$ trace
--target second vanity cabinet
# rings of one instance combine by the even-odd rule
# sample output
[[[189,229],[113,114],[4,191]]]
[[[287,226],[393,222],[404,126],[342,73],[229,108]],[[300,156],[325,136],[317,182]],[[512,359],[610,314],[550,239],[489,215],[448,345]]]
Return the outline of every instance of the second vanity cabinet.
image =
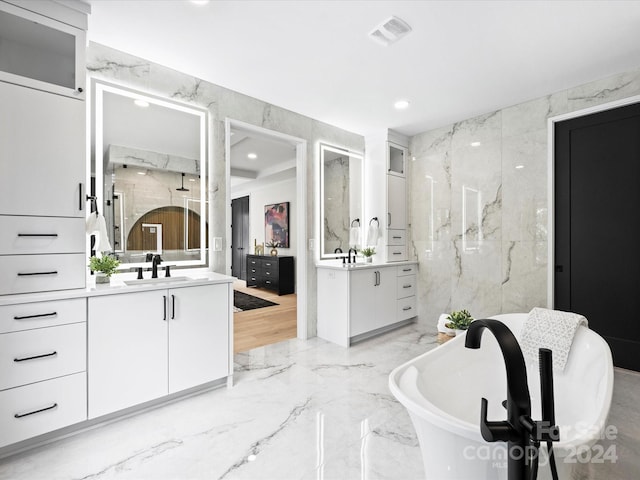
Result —
[[[318,279],[318,336],[322,338],[346,347],[355,342],[386,331],[396,327],[416,316],[416,271],[417,267],[415,262],[403,262],[399,264],[384,264],[360,266],[353,268],[332,265],[330,266],[317,265]]]
[[[88,298],[88,394],[89,418],[94,418],[228,376],[229,362],[229,283],[111,295]]]

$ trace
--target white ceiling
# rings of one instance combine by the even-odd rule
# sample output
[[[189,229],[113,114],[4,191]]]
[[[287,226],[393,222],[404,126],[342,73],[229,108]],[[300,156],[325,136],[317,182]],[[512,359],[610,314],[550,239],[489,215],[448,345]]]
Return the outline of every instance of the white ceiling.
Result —
[[[220,0],[201,6],[186,0],[90,0],[92,7],[89,28],[90,39],[337,126],[361,134],[389,128],[411,135],[640,66],[640,1],[318,1]],[[368,32],[393,14],[405,20],[414,30],[394,45],[385,48],[369,39]],[[395,111],[391,104],[402,97],[412,102],[406,111]]]

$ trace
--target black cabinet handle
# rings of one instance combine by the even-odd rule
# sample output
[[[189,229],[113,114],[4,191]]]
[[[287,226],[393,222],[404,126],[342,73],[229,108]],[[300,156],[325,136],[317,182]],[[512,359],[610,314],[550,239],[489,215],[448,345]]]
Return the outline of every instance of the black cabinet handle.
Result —
[[[22,414],[18,414],[18,413],[14,414],[15,419],[16,418],[20,418],[39,413],[54,409],[59,405],[55,403],[51,405],[51,406],[40,409]]]
[[[175,295],[171,295],[172,307],[171,319],[175,319]]]
[[[165,296],[163,296],[163,307],[164,311],[163,316],[163,320],[166,321],[167,319],[167,297]]]
[[[82,211],[84,206],[85,199],[84,198],[84,186],[82,182],[80,183],[79,184],[79,210]]]
[[[18,233],[17,237],[58,237],[58,234],[56,233],[44,234],[28,234]]]
[[[410,284],[408,285],[403,285],[404,290],[405,289],[410,288],[413,286]]]
[[[402,255],[402,252],[393,252],[393,255]]]
[[[23,316],[14,316],[14,320],[21,320],[39,318],[56,316],[58,312],[50,312],[52,313],[38,314]]]
[[[402,272],[409,272],[413,270],[410,268],[406,268],[402,270],[404,271]]]
[[[391,213],[388,213],[388,227],[391,226]]]
[[[48,271],[46,272],[40,272],[24,273],[20,272],[16,274],[19,276],[29,276],[48,275],[57,275],[58,273],[58,271]]]
[[[14,358],[14,362],[20,362],[37,359],[49,357],[57,355],[57,351],[52,351],[54,352],[28,357],[18,358]]]
[[[403,310],[403,311],[407,311],[412,309],[412,307],[410,306],[406,306],[408,307],[404,307]]]
[[[394,236],[391,238],[396,239],[400,239],[403,237],[401,236]]]

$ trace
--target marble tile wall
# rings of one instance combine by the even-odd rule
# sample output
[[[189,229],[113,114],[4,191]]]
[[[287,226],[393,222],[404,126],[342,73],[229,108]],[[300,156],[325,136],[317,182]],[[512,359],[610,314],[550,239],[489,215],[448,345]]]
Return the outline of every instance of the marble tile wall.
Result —
[[[209,227],[211,236],[224,238],[222,252],[214,252],[212,267],[216,272],[229,273],[226,257],[226,227],[229,223],[226,206],[225,161],[225,119],[230,118],[307,140],[307,178],[305,188],[307,193],[306,238],[298,240],[308,244],[307,240],[314,237],[320,226],[315,207],[317,200],[317,167],[319,160],[319,143],[323,142],[356,151],[364,151],[364,138],[360,136],[234,91],[216,85],[166,67],[96,43],[90,43],[87,52],[87,71],[90,76],[161,96],[191,103],[208,109],[211,121],[210,130],[212,163],[209,172],[209,199],[214,218]],[[308,336],[316,336],[316,272],[313,252],[308,252],[306,258],[296,260],[306,262],[307,274]]]
[[[349,159],[346,155],[332,160],[325,160],[323,165],[324,171],[324,233],[324,253],[332,253],[339,247],[346,253],[349,248],[350,211],[348,207],[350,206]]]
[[[409,215],[413,247],[420,264],[418,306],[421,321],[436,324],[439,313],[466,308],[477,318],[495,314],[520,311],[528,312],[533,306],[547,306],[547,246],[548,118],[634,96],[640,94],[640,70],[634,70],[576,87],[420,134],[411,138],[409,170]]]

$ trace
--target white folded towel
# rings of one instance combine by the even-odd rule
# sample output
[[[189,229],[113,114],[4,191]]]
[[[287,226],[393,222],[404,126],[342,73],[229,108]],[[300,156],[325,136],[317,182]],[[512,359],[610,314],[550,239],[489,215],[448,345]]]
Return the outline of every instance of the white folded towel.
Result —
[[[350,228],[349,246],[354,248],[359,247],[360,243],[360,228],[359,226],[355,226]]]
[[[530,312],[524,325],[521,342],[521,347],[526,360],[537,362],[539,348],[547,348],[553,351],[553,367],[560,372],[564,370],[575,333],[580,325],[588,326],[588,321],[584,316],[573,313],[535,307]]]
[[[368,228],[367,241],[367,245],[371,247],[376,247],[378,243],[378,241],[380,237],[379,226],[370,224]]]
[[[92,211],[87,218],[86,223],[86,231],[87,235],[96,235],[96,240],[93,249],[98,252],[110,252],[112,249],[107,231],[105,217],[102,215]]]

